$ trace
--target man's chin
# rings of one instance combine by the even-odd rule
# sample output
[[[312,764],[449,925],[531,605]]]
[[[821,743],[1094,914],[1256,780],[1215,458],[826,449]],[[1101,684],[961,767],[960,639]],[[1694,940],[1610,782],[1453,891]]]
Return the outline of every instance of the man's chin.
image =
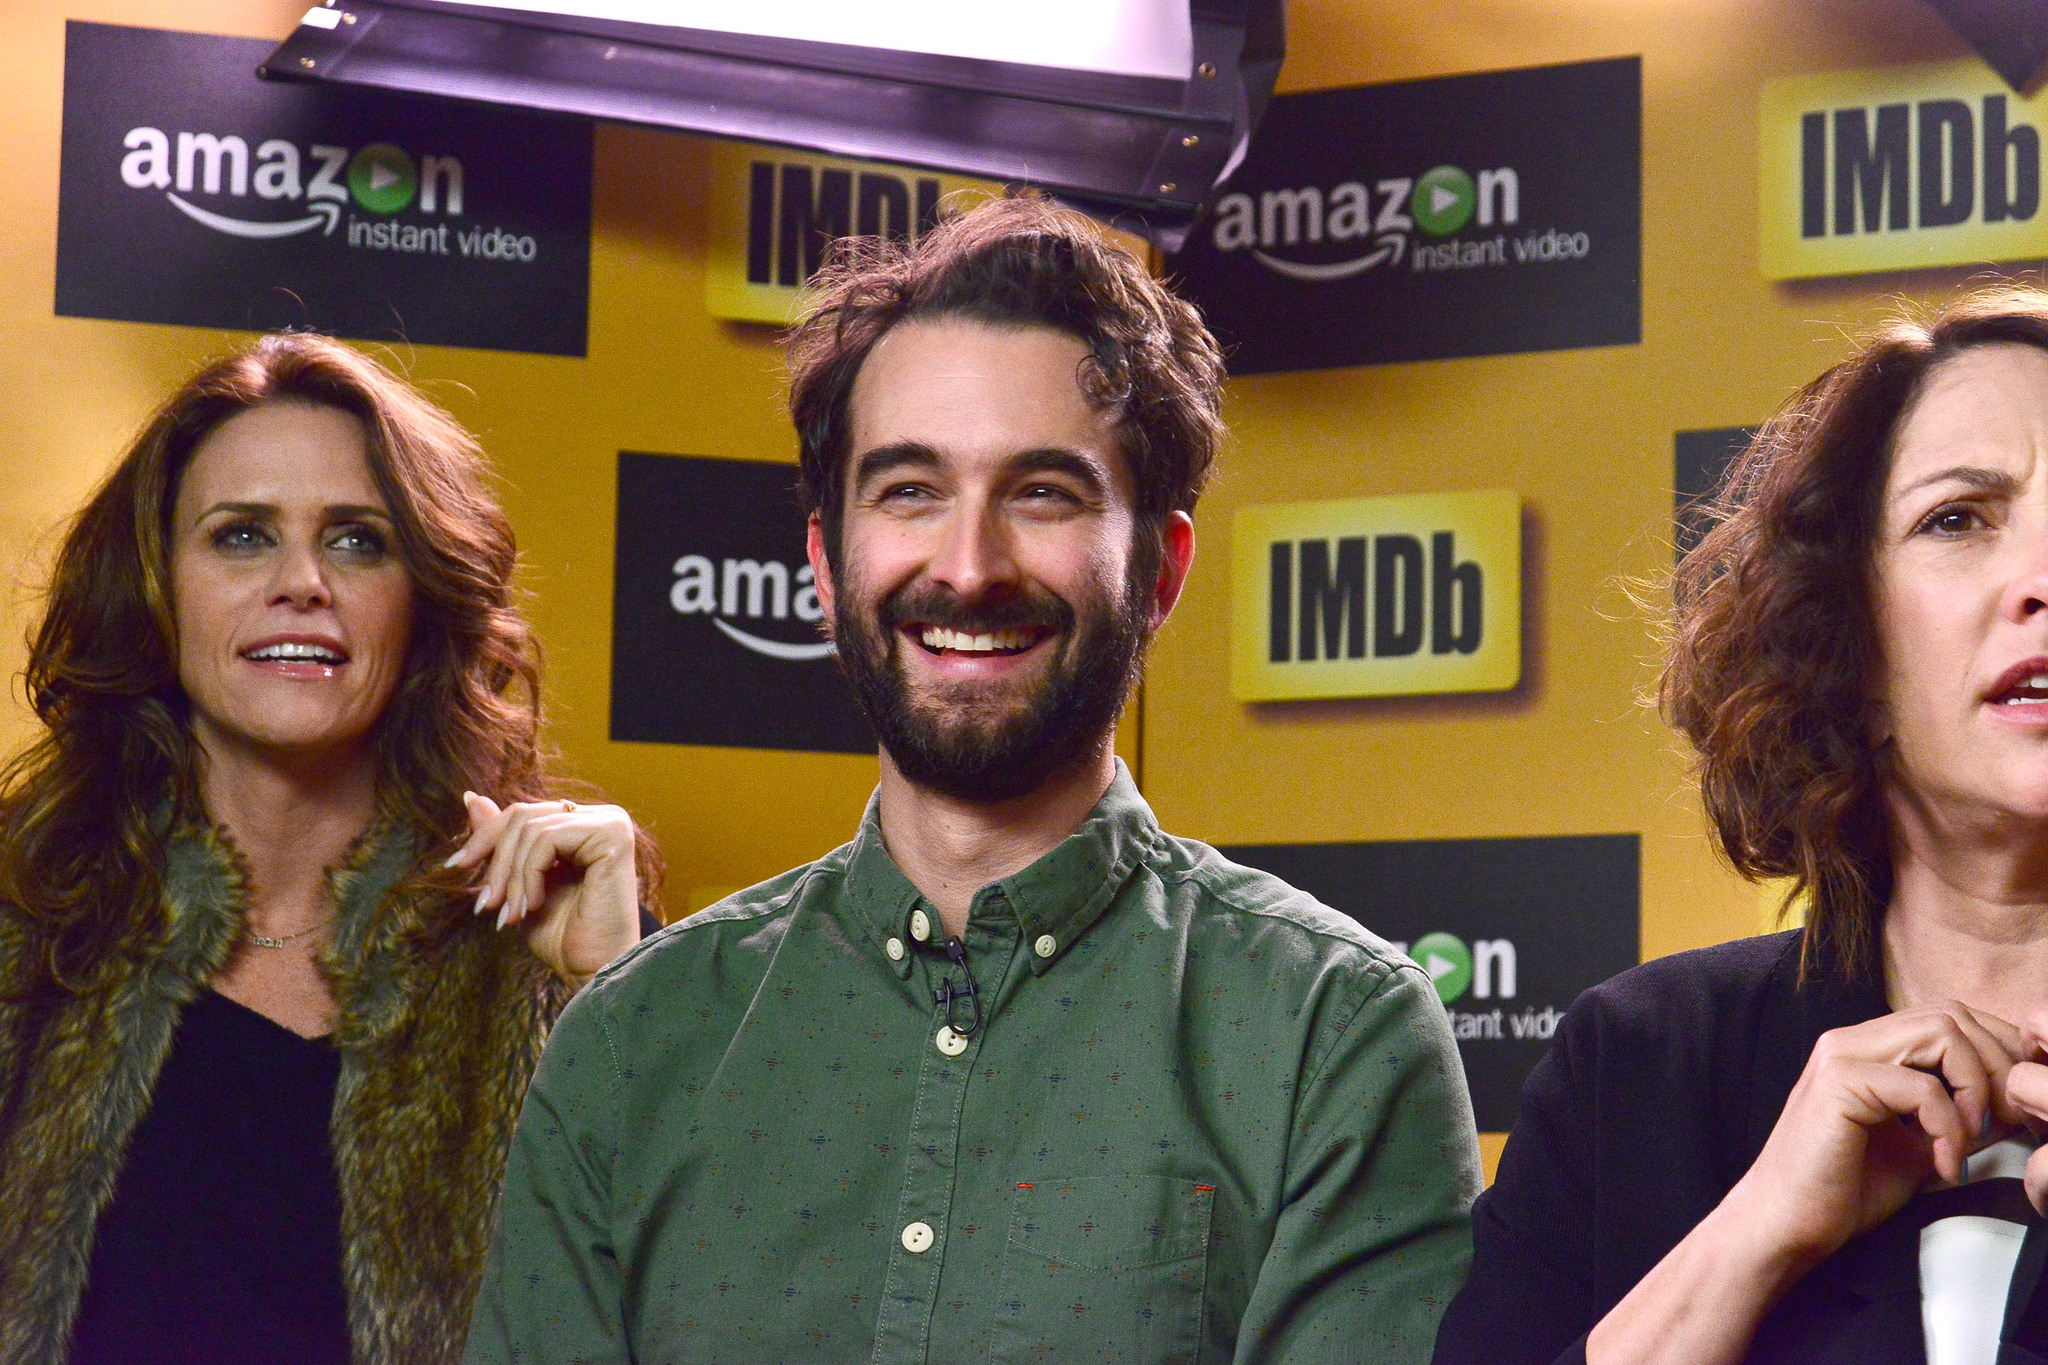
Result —
[[[881,739],[894,765],[910,780],[956,798],[978,801],[1000,801],[1027,795],[1041,787],[1061,763],[1063,745],[1044,734],[1044,726],[1028,704],[999,707],[920,706],[893,717]]]
[[[988,805],[1027,798],[1041,790],[1056,775],[1057,765],[1009,756],[995,757],[982,756],[963,762],[959,753],[908,748],[901,751],[889,749],[891,762],[913,785],[960,801]]]

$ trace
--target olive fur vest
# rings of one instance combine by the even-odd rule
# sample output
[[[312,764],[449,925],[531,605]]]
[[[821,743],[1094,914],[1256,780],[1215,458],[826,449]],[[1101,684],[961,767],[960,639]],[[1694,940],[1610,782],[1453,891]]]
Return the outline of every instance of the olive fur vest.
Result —
[[[400,885],[417,855],[417,841],[403,832],[372,830],[329,875],[337,912],[334,938],[320,961],[338,1003],[332,1040],[342,1059],[330,1130],[340,1201],[345,1290],[355,1365],[452,1365],[459,1360],[494,1224],[506,1153],[524,1093],[550,1026],[570,992],[512,935],[496,934],[487,920]],[[0,1365],[63,1365],[90,1262],[96,1221],[113,1194],[131,1136],[145,1114],[183,1012],[229,960],[244,935],[248,877],[239,858],[216,829],[180,831],[165,844],[164,911],[155,936],[92,990],[38,1006],[0,997]],[[12,985],[41,943],[21,917],[0,906],[0,981]]]

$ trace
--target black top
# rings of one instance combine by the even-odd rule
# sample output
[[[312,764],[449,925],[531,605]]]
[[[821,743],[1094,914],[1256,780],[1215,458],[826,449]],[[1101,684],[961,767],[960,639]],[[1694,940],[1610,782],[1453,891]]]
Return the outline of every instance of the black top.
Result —
[[[1803,988],[1798,983],[1799,933],[1793,931],[1668,957],[1634,969],[1581,995],[1557,1030],[1551,1050],[1531,1074],[1495,1182],[1473,1207],[1475,1257],[1471,1278],[1447,1311],[1436,1346],[1436,1365],[1537,1365],[1584,1360],[1584,1338],[1591,1328],[1722,1199],[1758,1156],[1821,1033],[1887,1013],[1882,993],[1813,976]],[[1834,1365],[1925,1362],[1918,1263],[1920,1220],[1911,1207],[1847,1245],[1796,1284],[1764,1319],[1747,1361]],[[2035,1292],[2048,1251],[2048,1226],[2035,1218],[2029,1227],[2011,1288],[1998,1365],[2048,1365],[2048,1292]]]
[[[110,1204],[98,1223],[78,1321],[71,1365],[347,1365],[350,1351],[341,1266],[339,1200],[328,1135],[341,1059],[327,1039],[305,1039],[224,996],[209,992],[186,1009],[155,1089],[153,1106],[136,1130]]]

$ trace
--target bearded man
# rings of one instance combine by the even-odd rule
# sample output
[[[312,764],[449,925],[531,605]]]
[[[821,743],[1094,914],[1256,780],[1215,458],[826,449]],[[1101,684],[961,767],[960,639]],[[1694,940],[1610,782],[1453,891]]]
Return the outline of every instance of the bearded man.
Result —
[[[468,1361],[509,1362],[1422,1362],[1469,1259],[1468,1208],[1480,1181],[1469,1099],[1441,1005],[1421,971],[1354,923],[1284,884],[1161,831],[1112,745],[1147,642],[1176,604],[1194,552],[1192,512],[1220,437],[1220,354],[1195,313],[1083,220],[1033,200],[1004,200],[952,219],[910,247],[871,244],[839,258],[790,348],[811,563],[842,668],[880,739],[881,782],[852,843],[661,932],[596,978],[558,1023],[525,1102]]]

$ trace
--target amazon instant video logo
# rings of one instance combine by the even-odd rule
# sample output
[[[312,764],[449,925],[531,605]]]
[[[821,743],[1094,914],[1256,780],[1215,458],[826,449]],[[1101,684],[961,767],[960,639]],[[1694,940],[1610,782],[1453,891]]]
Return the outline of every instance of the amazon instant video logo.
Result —
[[[128,189],[160,194],[178,212],[216,233],[260,241],[311,234],[332,238],[346,225],[340,239],[351,249],[529,263],[539,254],[534,237],[464,221],[466,184],[463,161],[452,155],[414,155],[398,145],[380,141],[357,148],[319,143],[302,145],[279,137],[252,141],[236,134],[166,130],[137,125],[123,135],[119,176]]]
[[[1591,238],[1586,232],[1522,231],[1522,180],[1512,165],[1471,172],[1445,163],[1413,176],[1348,180],[1327,189],[1314,185],[1227,194],[1217,203],[1211,239],[1219,253],[1245,251],[1268,270],[1291,279],[1314,282],[1344,279],[1381,266],[1429,272],[1577,259],[1591,252]],[[1355,253],[1340,259],[1307,261],[1291,258],[1287,250],[1314,244],[1326,255],[1329,244],[1348,244]]]

